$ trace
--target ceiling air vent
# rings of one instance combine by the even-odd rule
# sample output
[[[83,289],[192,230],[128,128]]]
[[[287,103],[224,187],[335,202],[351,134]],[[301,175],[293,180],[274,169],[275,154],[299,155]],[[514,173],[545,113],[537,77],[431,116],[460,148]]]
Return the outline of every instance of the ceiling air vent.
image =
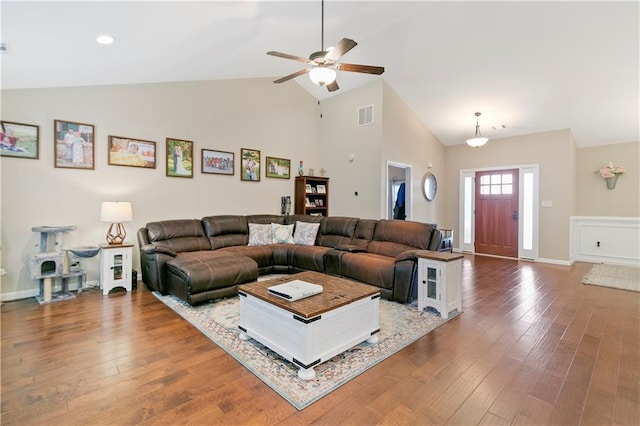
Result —
[[[367,105],[369,106],[365,106],[358,109],[358,126],[364,126],[368,125],[373,124],[373,105]]]

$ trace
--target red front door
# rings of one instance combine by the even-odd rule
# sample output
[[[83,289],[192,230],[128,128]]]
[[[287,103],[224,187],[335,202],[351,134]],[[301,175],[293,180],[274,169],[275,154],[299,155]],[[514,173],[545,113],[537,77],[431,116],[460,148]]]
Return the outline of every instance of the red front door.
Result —
[[[519,200],[518,191],[518,181],[519,173],[518,169],[508,170],[477,172],[475,188],[475,252],[510,257],[518,257],[518,205]]]

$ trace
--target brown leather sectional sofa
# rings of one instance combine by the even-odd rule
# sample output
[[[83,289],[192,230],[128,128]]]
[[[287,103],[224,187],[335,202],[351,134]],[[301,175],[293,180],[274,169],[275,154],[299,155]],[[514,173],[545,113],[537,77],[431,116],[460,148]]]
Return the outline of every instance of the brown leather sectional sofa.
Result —
[[[352,279],[379,287],[383,297],[403,303],[409,302],[412,283],[416,275],[417,250],[435,249],[439,245],[440,233],[433,224],[396,220],[377,220],[342,217],[323,217],[299,215],[284,216],[272,215],[223,215],[185,220],[169,220],[149,223],[137,232],[143,281],[148,288],[164,294],[173,294],[193,305],[209,300],[237,294],[237,285],[257,280],[258,275],[277,273],[294,273],[309,270]],[[295,224],[299,222],[320,223],[315,245],[280,244],[249,245],[249,223],[268,224]]]

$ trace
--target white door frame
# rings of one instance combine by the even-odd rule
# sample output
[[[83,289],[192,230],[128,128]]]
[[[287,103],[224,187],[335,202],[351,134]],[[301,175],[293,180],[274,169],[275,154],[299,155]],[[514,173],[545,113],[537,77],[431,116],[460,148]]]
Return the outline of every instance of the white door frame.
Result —
[[[412,216],[413,203],[412,200],[413,194],[412,187],[412,166],[407,164],[387,160],[385,171],[385,194],[383,206],[383,213],[382,217],[386,217],[388,219],[392,219],[389,214],[389,210],[388,205],[391,198],[391,190],[389,168],[394,167],[404,169],[405,173],[405,208],[406,220],[411,220]]]
[[[506,166],[470,169],[464,169],[460,171],[459,192],[459,239],[458,244],[461,251],[475,253],[475,173],[481,171],[519,169],[519,207],[520,217],[518,225],[518,258],[536,259],[538,255],[539,227],[539,164]],[[524,248],[524,227],[526,222],[530,228],[531,237],[528,246]],[[530,216],[525,219],[525,204],[531,209]],[[531,183],[531,187],[525,188],[525,180]],[[525,194],[530,193],[530,199],[525,200]],[[465,212],[469,212],[471,216],[466,218],[465,224]]]

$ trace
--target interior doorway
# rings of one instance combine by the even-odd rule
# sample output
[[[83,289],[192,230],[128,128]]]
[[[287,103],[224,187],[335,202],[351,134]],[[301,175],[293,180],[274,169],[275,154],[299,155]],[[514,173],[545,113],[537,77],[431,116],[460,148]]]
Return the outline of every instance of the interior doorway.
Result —
[[[386,218],[391,219],[410,220],[411,218],[411,166],[404,164],[392,162],[387,162],[386,209]]]

